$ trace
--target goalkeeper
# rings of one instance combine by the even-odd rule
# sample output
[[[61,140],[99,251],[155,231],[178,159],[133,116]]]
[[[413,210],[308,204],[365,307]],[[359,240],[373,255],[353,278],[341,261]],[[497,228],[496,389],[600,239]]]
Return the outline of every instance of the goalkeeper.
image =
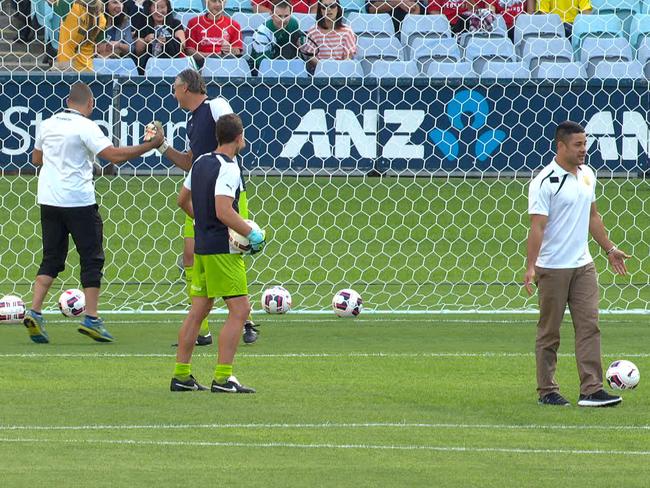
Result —
[[[189,151],[181,153],[165,143],[158,149],[160,153],[184,170],[189,170],[197,158],[202,155],[213,151],[218,144],[216,137],[216,121],[222,116],[234,112],[226,99],[219,97],[212,99],[208,98],[205,82],[199,73],[192,69],[186,69],[177,75],[173,87],[174,95],[180,107],[191,112],[186,128]],[[184,227],[184,240],[183,263],[189,296],[194,269],[194,221],[187,215]],[[244,325],[243,339],[246,344],[251,344],[257,341],[258,331],[250,316]],[[201,325],[195,345],[209,345],[213,342],[206,316]],[[240,216],[244,219],[248,219],[248,211],[245,186],[239,197]]]

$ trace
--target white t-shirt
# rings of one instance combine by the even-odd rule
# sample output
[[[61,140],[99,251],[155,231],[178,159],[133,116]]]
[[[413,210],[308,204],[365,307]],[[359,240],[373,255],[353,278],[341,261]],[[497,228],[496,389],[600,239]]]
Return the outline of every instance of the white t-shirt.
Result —
[[[93,179],[93,162],[96,155],[106,148],[112,145],[111,141],[104,135],[98,125],[78,112],[69,109],[41,122],[35,141],[35,149],[43,151],[43,164],[39,175],[37,197],[38,204],[60,207],[79,207],[92,205],[96,203]]]
[[[589,225],[591,205],[595,200],[596,177],[593,171],[585,165],[578,166],[577,177],[563,169],[554,160],[537,175],[530,184],[528,214],[547,215],[548,221],[544,231],[544,237],[536,263],[537,267],[558,269],[577,268],[583,266],[593,261],[588,248]]]
[[[239,167],[235,157],[231,163],[217,154],[216,157],[221,163],[220,169],[215,184],[214,196],[221,195],[235,198],[237,190],[243,191],[243,184]],[[192,171],[191,168],[182,186],[191,191],[191,181]],[[199,158],[206,156],[202,155]]]

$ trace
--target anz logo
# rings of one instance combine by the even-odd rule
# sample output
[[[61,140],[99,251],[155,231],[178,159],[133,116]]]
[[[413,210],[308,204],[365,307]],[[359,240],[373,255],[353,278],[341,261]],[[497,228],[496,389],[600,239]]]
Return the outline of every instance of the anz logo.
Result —
[[[347,109],[336,109],[333,128],[331,124],[331,117],[325,109],[313,109],[306,113],[283,147],[280,157],[289,159],[299,157],[306,145],[311,145],[314,157],[325,159],[333,157],[340,159],[349,158],[353,145],[361,158],[420,159],[425,158],[425,147],[429,146],[426,135],[416,133],[424,131],[438,156],[455,163],[463,154],[461,141],[467,141],[464,146],[480,163],[495,154],[507,136],[503,130],[490,129],[488,122],[490,107],[488,101],[482,94],[473,90],[460,90],[447,104],[443,113],[434,114],[415,109],[398,109],[384,110],[381,114],[375,109],[362,110],[360,122],[358,113]],[[430,129],[430,123],[442,120],[445,116],[448,120],[450,127],[446,129],[436,128]],[[379,132],[390,126],[396,126],[387,137],[383,133],[380,141]],[[334,131],[333,146],[331,135]]]
[[[489,129],[488,120],[490,109],[487,99],[477,91],[469,90],[464,90],[455,94],[454,98],[446,105],[446,115],[450,125],[450,129],[441,129],[435,128],[429,132],[428,137],[437,149],[440,155],[450,161],[457,161],[460,155],[460,143],[462,134],[469,128],[473,129],[476,136],[475,142],[473,142],[473,154],[479,162],[483,162],[495,153],[506,137],[506,133],[501,130]],[[469,126],[465,125],[469,117]]]

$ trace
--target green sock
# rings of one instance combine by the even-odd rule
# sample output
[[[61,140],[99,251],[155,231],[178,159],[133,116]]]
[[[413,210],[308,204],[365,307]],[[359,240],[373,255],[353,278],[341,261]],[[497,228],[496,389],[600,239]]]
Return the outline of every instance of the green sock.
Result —
[[[185,381],[190,378],[191,370],[191,364],[187,363],[175,363],[175,365],[173,377],[181,381]]]
[[[193,266],[188,266],[184,268],[185,270],[185,275],[187,286],[187,292],[190,299],[191,304],[191,297],[190,292],[192,280],[193,272]],[[199,335],[203,336],[207,336],[210,332],[207,317],[201,323]]]
[[[214,378],[216,382],[221,384],[225,383],[232,374],[233,370],[232,364],[217,364],[215,369]]]

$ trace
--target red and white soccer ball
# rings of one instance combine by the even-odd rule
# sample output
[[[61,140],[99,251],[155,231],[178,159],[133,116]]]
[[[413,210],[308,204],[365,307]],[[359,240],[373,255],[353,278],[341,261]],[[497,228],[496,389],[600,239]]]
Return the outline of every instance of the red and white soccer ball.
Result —
[[[634,363],[626,360],[618,360],[611,363],[606,372],[606,376],[607,382],[611,388],[618,390],[635,389],[640,380],[640,374],[639,370]]]
[[[340,317],[355,317],[359,315],[363,308],[363,301],[360,295],[355,291],[351,289],[344,289],[337,292],[333,297],[332,306],[336,315]]]
[[[21,298],[13,295],[6,295],[0,299],[0,323],[21,323],[25,316],[25,305]]]
[[[231,249],[237,252],[244,253],[249,253],[251,250],[251,246],[247,237],[241,235],[229,227],[229,242]],[[259,226],[255,222],[251,220],[246,220],[244,221],[254,229],[261,230]]]
[[[85,295],[81,290],[75,289],[70,289],[63,292],[60,297],[58,302],[59,308],[63,315],[67,317],[76,317],[82,314],[85,310],[86,301],[85,300]]]
[[[280,286],[273,286],[273,287],[266,289],[262,295],[261,300],[261,306],[268,314],[282,314],[286,313],[291,309],[292,303],[292,299],[290,293],[284,288]]]

